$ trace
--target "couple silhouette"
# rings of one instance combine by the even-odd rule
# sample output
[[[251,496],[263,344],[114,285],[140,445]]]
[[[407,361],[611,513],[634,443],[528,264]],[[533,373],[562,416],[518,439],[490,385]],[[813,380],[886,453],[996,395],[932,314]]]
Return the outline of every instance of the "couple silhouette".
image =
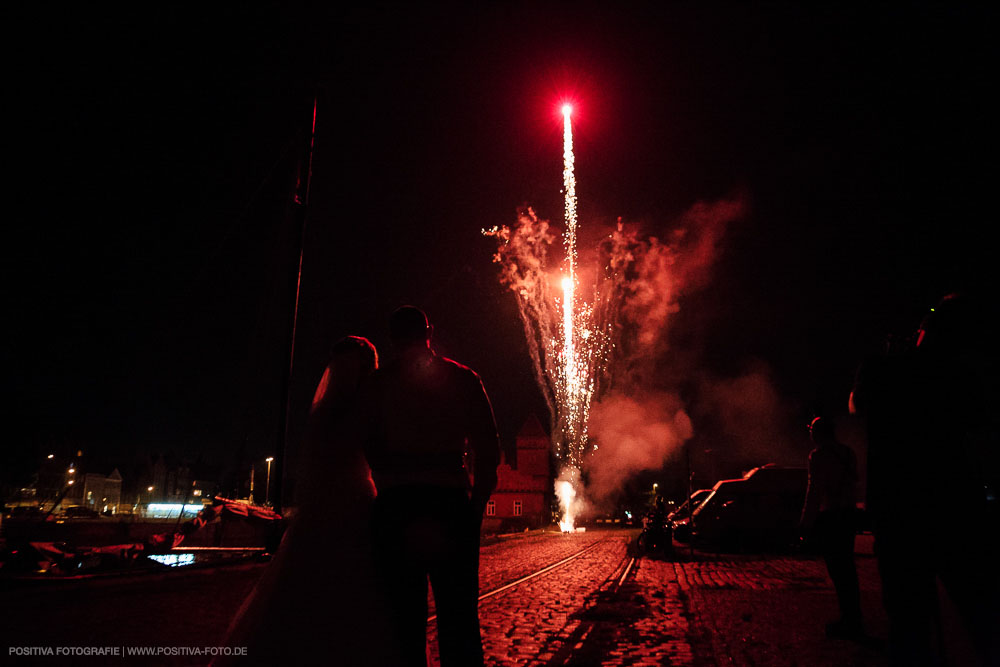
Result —
[[[478,375],[469,368],[437,355],[430,346],[432,328],[422,310],[407,305],[393,312],[389,325],[394,358],[380,368],[375,347],[365,338],[351,336],[337,341],[312,402],[298,476],[299,508],[272,563],[237,614],[225,643],[248,648],[250,663],[423,666],[427,661],[428,580],[434,593],[441,665],[482,666],[483,656],[478,613],[479,533],[484,510],[495,485],[500,449],[492,407]]]

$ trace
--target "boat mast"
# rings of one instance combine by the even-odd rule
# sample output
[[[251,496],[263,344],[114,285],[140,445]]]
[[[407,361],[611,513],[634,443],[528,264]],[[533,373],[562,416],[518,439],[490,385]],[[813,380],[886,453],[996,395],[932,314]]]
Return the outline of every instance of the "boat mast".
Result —
[[[287,370],[282,379],[285,404],[279,415],[278,440],[275,457],[275,470],[276,486],[273,507],[276,512],[281,513],[284,497],[285,471],[290,432],[290,416],[292,399],[291,382],[294,365],[297,327],[308,203],[310,192],[318,100],[318,94],[314,94],[308,143],[304,158],[299,164],[293,203],[293,219],[298,232],[297,243],[298,257],[294,293],[290,300],[293,305],[290,315],[290,332],[286,346]]]

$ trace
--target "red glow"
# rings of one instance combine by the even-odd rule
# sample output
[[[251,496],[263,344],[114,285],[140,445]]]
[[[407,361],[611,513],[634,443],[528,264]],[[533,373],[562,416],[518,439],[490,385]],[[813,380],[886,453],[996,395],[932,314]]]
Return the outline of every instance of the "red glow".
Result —
[[[322,377],[313,397],[312,406],[314,408],[322,401],[326,394],[329,387],[330,379],[330,369],[328,366],[324,372]]]
[[[566,95],[558,97],[558,102],[553,110],[557,114],[561,121],[564,121],[572,116],[577,110],[577,99],[573,96]]]

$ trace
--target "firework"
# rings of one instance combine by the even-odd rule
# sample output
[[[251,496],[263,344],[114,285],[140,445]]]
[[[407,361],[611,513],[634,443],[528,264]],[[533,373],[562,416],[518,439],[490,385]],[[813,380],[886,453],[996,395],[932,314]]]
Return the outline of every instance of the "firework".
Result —
[[[562,108],[564,122],[563,179],[565,226],[563,241],[565,253],[556,281],[551,280],[547,264],[548,251],[555,239],[546,222],[539,219],[530,208],[521,211],[516,228],[494,228],[483,233],[499,238],[500,249],[493,259],[502,266],[501,279],[515,293],[540,388],[551,411],[555,454],[561,469],[556,488],[563,512],[562,530],[572,530],[576,504],[580,501],[580,473],[585,455],[595,447],[589,442],[587,426],[591,401],[605,367],[611,339],[609,321],[594,314],[611,312],[603,304],[598,309],[593,306],[601,302],[600,291],[595,283],[590,305],[581,298],[577,262],[577,203],[571,116],[572,108],[567,105]],[[554,284],[561,288],[557,293]]]
[[[567,479],[558,479],[555,483],[555,487],[556,495],[559,501],[563,516],[562,520],[559,523],[560,529],[564,532],[572,532],[574,529],[576,491],[573,481]]]

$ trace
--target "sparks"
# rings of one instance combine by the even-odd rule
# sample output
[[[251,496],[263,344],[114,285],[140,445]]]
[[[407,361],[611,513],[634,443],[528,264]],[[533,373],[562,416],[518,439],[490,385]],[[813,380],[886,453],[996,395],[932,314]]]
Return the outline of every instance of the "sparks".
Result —
[[[555,490],[562,511],[563,517],[559,522],[561,532],[574,532],[575,514],[574,501],[576,497],[576,491],[574,487],[573,482],[567,479],[561,479],[555,482]]]
[[[582,499],[580,476],[585,455],[593,448],[588,441],[588,424],[591,399],[597,387],[598,377],[604,372],[611,344],[610,325],[606,319],[607,307],[594,308],[603,299],[595,282],[591,304],[581,298],[577,263],[577,202],[571,114],[572,106],[566,103],[562,108],[564,118],[563,179],[565,226],[562,238],[565,254],[558,271],[562,279],[550,282],[546,267],[546,257],[555,237],[550,233],[547,222],[540,220],[530,208],[521,211],[517,227],[483,230],[484,234],[498,238],[499,249],[493,260],[502,266],[502,280],[516,295],[529,349],[540,387],[552,414],[552,441],[561,470],[556,486],[563,516],[560,526],[564,531],[571,532]],[[557,296],[552,293],[557,285],[560,289]]]
[[[589,410],[590,394],[589,370],[582,361],[587,351],[580,346],[584,339],[581,333],[588,328],[580,315],[587,310],[585,305],[577,302],[577,206],[575,168],[571,115],[572,108],[568,104],[563,106],[564,121],[563,170],[565,229],[564,235],[565,259],[562,283],[562,355],[560,391],[561,423],[570,465],[577,469],[581,469],[583,456],[587,443],[586,418]]]
[[[573,140],[571,118],[566,105],[564,109],[564,139],[563,154],[564,164],[563,173],[564,207],[566,230],[564,236],[566,251],[566,267],[568,279],[576,283],[576,274],[577,251],[576,244],[577,220],[577,204],[575,170],[575,158],[573,150]]]
[[[560,409],[559,413],[565,448],[568,454],[563,479],[556,484],[556,491],[559,496],[563,517],[559,527],[564,531],[572,531],[576,513],[574,503],[577,496],[578,472],[582,467],[582,459],[587,447],[587,423],[590,399],[593,388],[590,371],[582,361],[581,356],[586,357],[586,350],[580,346],[589,338],[581,335],[586,328],[580,314],[586,311],[585,304],[577,304],[577,207],[575,165],[571,116],[572,106],[566,103],[562,108],[564,118],[563,177],[565,227],[564,238],[565,252],[564,275],[562,282],[562,353],[561,382],[557,382]]]

